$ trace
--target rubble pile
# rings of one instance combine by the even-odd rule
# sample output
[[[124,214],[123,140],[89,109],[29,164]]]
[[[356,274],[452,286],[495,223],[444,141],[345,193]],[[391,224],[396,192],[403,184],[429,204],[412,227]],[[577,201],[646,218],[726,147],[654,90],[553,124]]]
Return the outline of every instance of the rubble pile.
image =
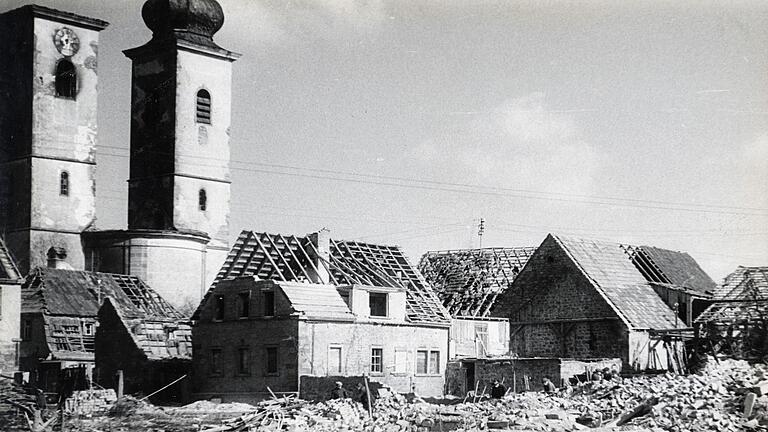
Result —
[[[15,383],[12,379],[0,377],[0,424],[7,426],[9,428],[3,430],[24,430],[28,423],[21,412],[24,412],[23,406],[31,410],[35,405],[35,396],[27,393],[23,387]]]
[[[64,408],[66,413],[72,415],[92,415],[109,410],[117,400],[116,392],[112,389],[100,389],[96,390],[88,390],[76,391],[66,400]]]

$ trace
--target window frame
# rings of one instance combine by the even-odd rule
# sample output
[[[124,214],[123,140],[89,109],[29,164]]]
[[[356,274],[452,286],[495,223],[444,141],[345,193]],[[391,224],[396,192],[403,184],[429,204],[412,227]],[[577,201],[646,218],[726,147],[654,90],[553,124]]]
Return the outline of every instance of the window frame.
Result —
[[[250,302],[251,298],[250,291],[245,291],[237,293],[237,313],[238,319],[246,319],[250,318]]]
[[[223,355],[223,351],[221,347],[211,347],[209,350],[209,356],[208,375],[213,376],[219,376],[223,375],[222,360]]]
[[[387,318],[389,317],[389,293],[383,292],[373,291],[369,291],[368,294],[369,299],[368,303],[369,309],[369,317],[378,319]],[[374,298],[379,298],[383,297],[384,304],[383,302],[384,315],[374,315],[374,311],[372,306],[372,302]]]
[[[328,360],[326,370],[326,374],[329,376],[342,376],[344,373],[344,366],[343,362],[344,354],[343,346],[340,344],[329,344],[327,352]],[[339,362],[337,370],[331,371],[331,358],[333,358],[332,354],[331,354],[334,350],[338,350],[338,358]]]
[[[210,125],[212,124],[212,96],[210,91],[205,88],[200,88],[195,94],[195,123],[199,124]],[[207,105],[203,102],[207,96]],[[207,113],[207,118],[205,114],[205,113]]]
[[[225,315],[226,304],[226,300],[224,295],[215,295],[213,301],[214,299],[214,308],[212,321],[216,322],[220,322],[224,321],[226,314]]]
[[[276,316],[275,299],[275,290],[270,289],[268,290],[262,290],[262,304],[263,302],[262,313],[263,317],[272,317]]]
[[[239,346],[236,351],[236,376],[251,376],[251,361],[250,347],[246,346]],[[246,355],[243,357],[243,353]],[[244,358],[245,360],[243,363]]]
[[[375,345],[371,347],[371,358],[369,370],[370,375],[374,376],[379,375],[383,375],[384,371],[383,361],[384,357],[384,351],[383,346]],[[375,361],[378,357],[378,363]],[[378,369],[375,368],[378,366]]]
[[[70,173],[66,170],[61,170],[59,177],[59,196],[63,196],[70,197]]]
[[[280,376],[280,367],[279,369],[280,360],[279,345],[264,345],[264,368],[263,372],[264,376]],[[270,352],[274,349],[274,363],[275,367],[273,371],[270,371],[270,360],[269,362]]]
[[[207,210],[207,192],[205,188],[200,188],[198,192],[198,210],[202,212],[206,212]]]
[[[423,347],[415,350],[415,369],[414,376],[440,376],[441,366],[440,364],[441,350],[437,348],[429,348]],[[424,372],[420,372],[419,363],[419,354],[424,352],[425,356]],[[436,357],[436,363],[437,371],[432,370],[433,357]]]

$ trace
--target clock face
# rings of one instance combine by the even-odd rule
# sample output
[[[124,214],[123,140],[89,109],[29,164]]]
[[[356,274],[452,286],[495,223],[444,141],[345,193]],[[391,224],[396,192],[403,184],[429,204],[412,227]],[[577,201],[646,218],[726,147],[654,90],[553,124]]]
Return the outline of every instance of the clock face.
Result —
[[[63,26],[62,28],[58,29],[54,35],[54,43],[58,51],[63,55],[69,57],[77,53],[80,43],[79,39],[73,30]]]

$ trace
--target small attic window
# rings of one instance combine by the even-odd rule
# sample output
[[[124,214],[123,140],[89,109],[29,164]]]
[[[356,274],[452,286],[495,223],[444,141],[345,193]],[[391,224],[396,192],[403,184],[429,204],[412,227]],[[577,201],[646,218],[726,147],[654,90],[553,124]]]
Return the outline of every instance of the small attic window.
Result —
[[[264,316],[275,316],[275,300],[274,291],[264,291],[263,294]]]
[[[196,119],[197,123],[207,124],[211,124],[211,95],[206,89],[202,89],[197,92],[196,101]]]
[[[387,317],[387,300],[388,296],[387,293],[383,293],[369,292],[369,301],[370,315],[368,316],[375,317]]]
[[[57,63],[55,74],[55,88],[57,96],[67,98],[75,98],[77,91],[77,76],[75,67],[72,62],[66,59],[62,59]]]
[[[206,211],[207,207],[207,194],[205,190],[206,189],[200,189],[198,195],[198,207],[200,211]]]

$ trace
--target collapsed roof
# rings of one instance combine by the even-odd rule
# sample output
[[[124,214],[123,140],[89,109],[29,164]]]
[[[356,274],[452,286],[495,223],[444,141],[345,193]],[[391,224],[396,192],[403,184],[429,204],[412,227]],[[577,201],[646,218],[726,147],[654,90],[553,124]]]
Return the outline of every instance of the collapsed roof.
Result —
[[[327,283],[338,286],[355,284],[404,289],[406,293],[406,310],[408,321],[416,323],[448,324],[450,317],[430,286],[421,274],[409,261],[399,247],[350,241],[328,239],[328,250],[315,244],[309,236],[301,237],[290,235],[273,234],[244,230],[237,239],[206,297],[201,304],[205,303],[213,288],[222,280],[251,275],[259,279],[309,284],[325,282],[320,275],[328,273]],[[197,317],[200,307],[193,317]]]
[[[733,323],[763,321],[768,317],[768,267],[746,267],[740,266],[725,278],[723,284],[716,289],[714,295],[714,301],[695,321],[699,323],[729,324]]]
[[[514,247],[512,248],[492,248],[434,251],[428,251],[422,257],[419,264],[419,269],[427,280],[431,283],[438,296],[451,315],[457,317],[487,317],[498,296],[506,290],[537,248],[531,247]]]
[[[2,238],[0,238],[0,281],[11,281],[17,283],[21,281],[22,277],[17,268]]]

